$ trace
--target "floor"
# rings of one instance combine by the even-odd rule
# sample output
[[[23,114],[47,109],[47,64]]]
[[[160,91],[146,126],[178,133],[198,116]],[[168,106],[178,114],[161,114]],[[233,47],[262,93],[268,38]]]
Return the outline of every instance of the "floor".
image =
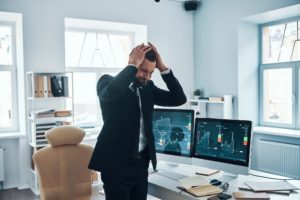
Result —
[[[17,188],[13,188],[13,189],[0,190],[0,200],[40,200],[39,196],[36,196],[30,189],[18,190]],[[105,197],[97,192],[93,192],[93,195],[91,200],[105,200]],[[160,200],[150,195],[148,195],[147,200]],[[101,192],[103,192],[102,190]]]
[[[0,200],[40,200],[39,196],[36,196],[30,189],[18,190],[17,188],[13,188],[13,189],[0,190]],[[94,193],[92,200],[104,200],[105,198],[104,196],[97,193]]]
[[[13,189],[0,190],[0,199],[3,200],[39,200],[39,196],[35,196],[33,192],[29,189],[19,190],[17,188],[13,188]]]

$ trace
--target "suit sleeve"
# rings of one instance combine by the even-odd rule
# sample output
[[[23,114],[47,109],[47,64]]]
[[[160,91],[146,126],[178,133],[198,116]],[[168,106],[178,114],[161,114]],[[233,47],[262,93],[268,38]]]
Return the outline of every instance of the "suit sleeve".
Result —
[[[162,75],[163,80],[166,84],[169,91],[161,89],[157,87],[153,84],[152,92],[153,92],[154,99],[154,103],[155,105],[164,106],[179,106],[185,103],[187,100],[183,90],[180,84],[173,74],[171,70],[169,74]]]
[[[117,76],[113,77],[109,75],[103,75],[99,80],[97,84],[97,93],[101,101],[116,101],[120,100],[125,93],[128,88],[130,84],[134,79],[137,72],[137,68],[129,65],[130,66],[125,67]]]

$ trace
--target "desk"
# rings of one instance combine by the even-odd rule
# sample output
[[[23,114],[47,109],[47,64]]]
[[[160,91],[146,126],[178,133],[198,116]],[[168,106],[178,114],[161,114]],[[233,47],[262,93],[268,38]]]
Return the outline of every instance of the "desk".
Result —
[[[95,187],[93,187],[91,200],[105,200],[105,195],[103,194],[104,192],[103,188],[103,184],[101,181],[99,182],[100,184]],[[147,200],[162,200],[160,199],[155,197],[148,194],[147,196]]]
[[[159,198],[163,200],[206,200],[208,197],[203,197],[197,198],[193,196],[176,188],[180,184],[179,181],[166,177],[156,173],[149,173],[149,182],[148,193]],[[247,181],[254,181],[267,180],[271,181],[271,179],[262,178],[250,175],[246,176],[244,175],[240,175],[237,177],[227,176],[227,174],[223,172],[218,173],[210,176],[205,176],[208,180],[213,179],[226,179],[225,181],[229,183],[229,187],[227,192],[224,193],[231,194],[235,191],[243,191],[238,189],[238,185]],[[197,166],[187,165],[179,165],[177,166],[169,167],[171,171],[179,172],[188,176],[195,176],[195,172],[197,171]],[[270,193],[270,200],[300,200],[300,190],[296,190],[298,191],[289,195],[274,194]],[[293,180],[289,182],[298,187],[300,187],[300,180]],[[162,167],[165,169],[167,167]]]

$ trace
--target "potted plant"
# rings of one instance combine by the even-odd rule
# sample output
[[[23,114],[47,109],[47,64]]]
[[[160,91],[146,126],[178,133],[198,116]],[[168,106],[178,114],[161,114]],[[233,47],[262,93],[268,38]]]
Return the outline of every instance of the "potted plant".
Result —
[[[199,99],[199,98],[201,95],[201,90],[200,89],[196,89],[193,91],[194,99]]]

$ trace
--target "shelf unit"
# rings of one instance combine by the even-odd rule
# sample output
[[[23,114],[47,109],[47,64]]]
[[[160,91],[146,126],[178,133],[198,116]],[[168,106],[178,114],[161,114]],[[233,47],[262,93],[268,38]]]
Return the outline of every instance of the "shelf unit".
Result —
[[[74,121],[73,112],[74,114],[73,85],[73,72],[49,72],[45,73],[35,72],[27,72],[26,75],[27,108],[27,134],[32,156],[34,152],[48,145],[45,135],[46,131],[52,128],[63,125],[72,125]],[[30,178],[29,182],[31,190],[37,195],[39,194],[38,177],[31,157],[31,161]]]
[[[207,105],[210,104],[222,104],[223,108],[223,118],[226,119],[232,119],[233,117],[233,100],[232,96],[228,95],[225,95],[222,101],[212,101],[204,99],[188,99],[188,109],[193,109],[195,112],[195,117],[202,118],[206,118],[207,116]]]

